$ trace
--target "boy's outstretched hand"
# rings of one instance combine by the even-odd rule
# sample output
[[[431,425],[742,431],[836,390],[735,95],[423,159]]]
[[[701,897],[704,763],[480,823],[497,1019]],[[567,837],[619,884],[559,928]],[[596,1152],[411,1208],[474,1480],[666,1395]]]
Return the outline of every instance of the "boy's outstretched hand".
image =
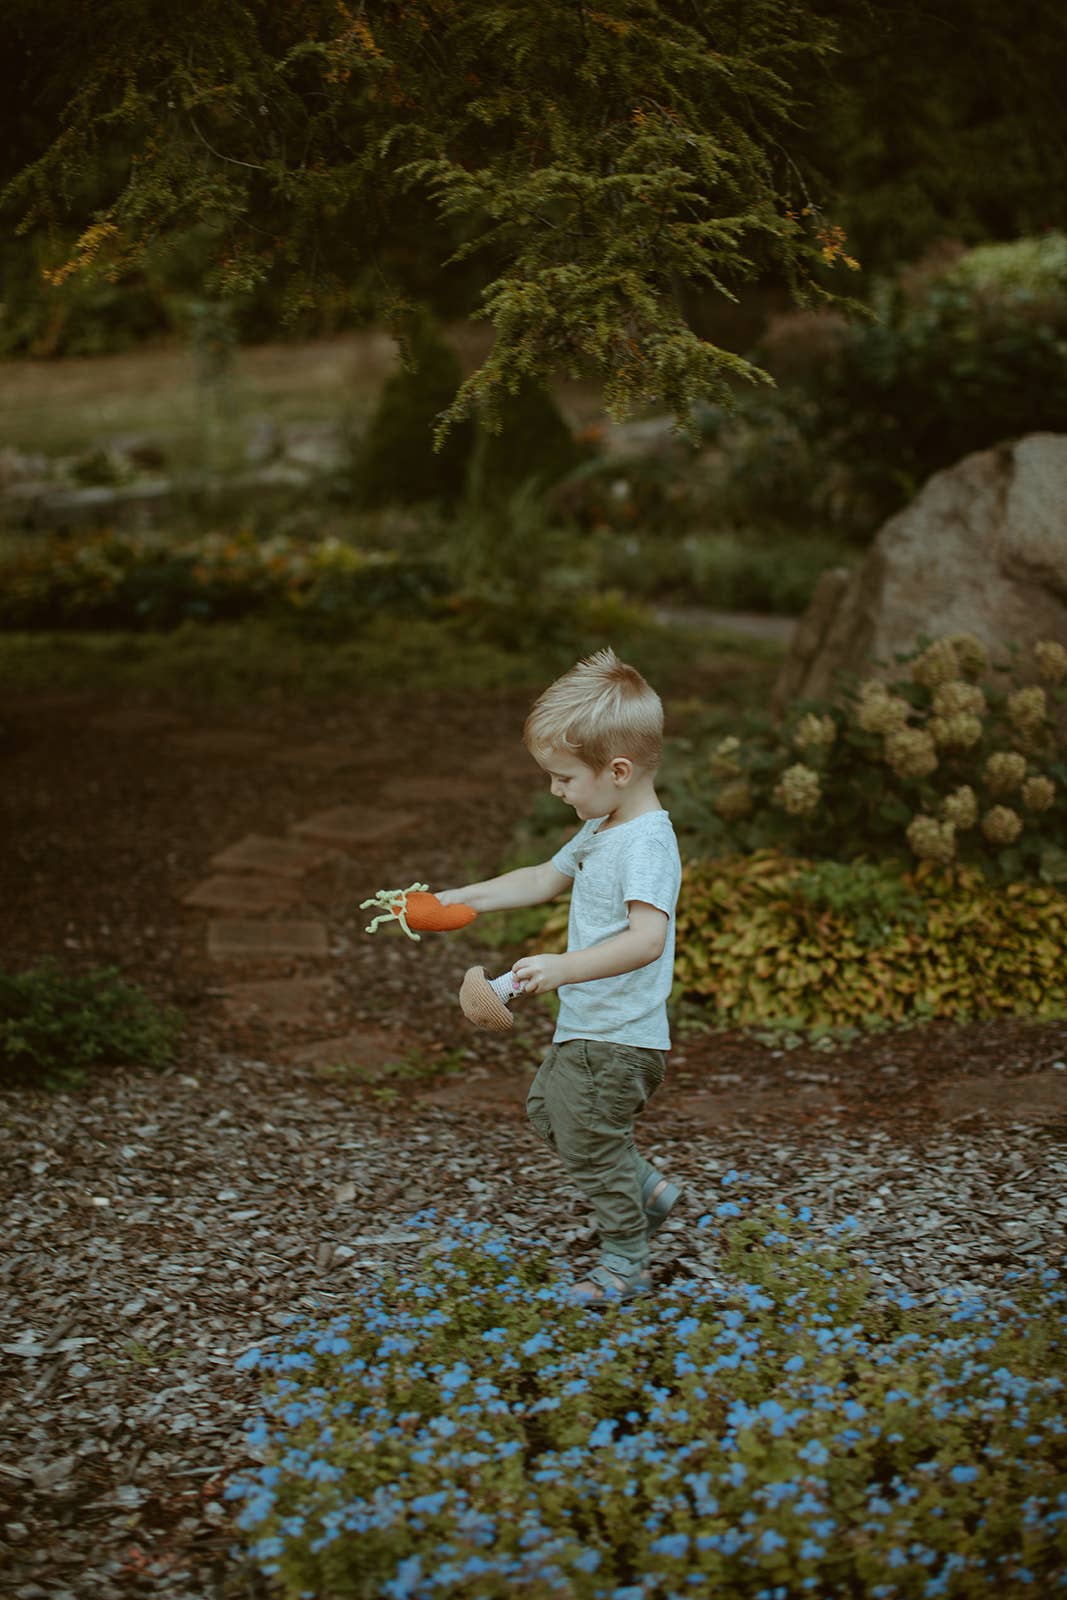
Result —
[[[530,995],[543,994],[556,990],[565,980],[566,965],[564,956],[550,954],[537,954],[518,959],[511,969],[515,980],[522,985],[525,993]]]

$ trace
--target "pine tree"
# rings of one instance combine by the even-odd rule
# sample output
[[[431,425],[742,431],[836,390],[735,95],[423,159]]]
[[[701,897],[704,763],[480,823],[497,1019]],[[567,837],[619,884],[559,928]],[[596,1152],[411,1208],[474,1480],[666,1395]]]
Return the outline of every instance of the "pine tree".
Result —
[[[74,272],[131,273],[154,241],[204,221],[216,239],[207,293],[238,297],[270,278],[284,279],[292,319],[324,293],[349,294],[352,304],[401,313],[415,274],[425,284],[427,260],[476,262],[483,281],[478,309],[496,331],[491,353],[445,412],[446,426],[479,409],[489,413],[524,380],[562,372],[600,376],[615,414],[654,400],[687,417],[695,399],[726,394],[735,378],[761,376],[747,361],[695,336],[678,308],[683,284],[731,296],[747,277],[773,268],[802,296],[817,294],[821,261],[842,255],[839,235],[798,197],[788,154],[791,120],[806,76],[832,48],[833,25],[789,0],[440,0],[187,0],[162,12],[152,1],[11,0],[15,35],[34,46],[38,89],[62,125],[42,138],[40,112],[19,124],[19,165],[4,194],[27,230],[56,230],[81,213],[81,236],[52,269],[57,283]]]

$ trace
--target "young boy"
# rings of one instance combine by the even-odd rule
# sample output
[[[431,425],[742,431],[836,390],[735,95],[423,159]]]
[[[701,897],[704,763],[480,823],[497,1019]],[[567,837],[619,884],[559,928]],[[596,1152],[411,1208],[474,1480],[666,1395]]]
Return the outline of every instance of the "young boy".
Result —
[[[559,990],[560,1008],[552,1045],[531,1086],[526,1109],[536,1131],[553,1147],[597,1214],[602,1262],[572,1293],[573,1302],[587,1306],[629,1299],[650,1290],[649,1239],[671,1212],[680,1192],[634,1149],[633,1121],[662,1080],[670,1042],[665,1004],[672,986],[675,914],[682,869],[674,830],[653,786],[662,748],[663,716],[660,699],[638,672],[606,649],[580,662],[539,696],[526,721],[523,741],[550,780],[551,793],[573,807],[583,826],[548,862],[438,895],[445,904],[462,902],[481,912],[540,904],[571,890],[567,954],[535,954],[515,961],[513,978],[530,995]]]

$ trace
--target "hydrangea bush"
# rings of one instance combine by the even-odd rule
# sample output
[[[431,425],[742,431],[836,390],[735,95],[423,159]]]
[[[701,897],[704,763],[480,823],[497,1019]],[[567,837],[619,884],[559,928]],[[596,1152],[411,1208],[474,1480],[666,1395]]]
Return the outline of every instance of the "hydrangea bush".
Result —
[[[1025,879],[1067,883],[1067,746],[1058,712],[1065,702],[1067,648],[1049,639],[993,665],[978,640],[959,635],[940,639],[897,657],[897,677],[848,684],[831,703],[800,702],[776,731],[745,743],[732,734],[713,745],[703,774],[691,763],[679,797],[689,819],[697,805],[704,807],[704,850],[753,850],[772,845],[814,857],[910,857],[945,865],[957,861],[974,864],[996,883]]]
[[[1067,1571],[1067,1425],[1063,1422],[1064,1288],[1059,1273],[1043,1265],[983,1300],[958,1294],[924,1307],[902,1292],[877,1294],[842,1242],[848,1222],[815,1232],[808,1210],[756,1209],[736,1193],[738,1173],[723,1176],[729,1193],[699,1225],[719,1231],[724,1282],[675,1279],[647,1299],[599,1313],[567,1307],[547,1253],[460,1219],[422,1218],[434,1243],[419,1270],[361,1280],[351,1307],[321,1323],[295,1321],[275,1349],[249,1351],[238,1364],[264,1375],[264,1411],[249,1435],[260,1464],[229,1484],[251,1561],[287,1596],[412,1600],[533,1596],[538,1600],[667,1600],[687,1594],[790,1600],[806,1595],[864,1597],[1019,1596],[1045,1592]]]

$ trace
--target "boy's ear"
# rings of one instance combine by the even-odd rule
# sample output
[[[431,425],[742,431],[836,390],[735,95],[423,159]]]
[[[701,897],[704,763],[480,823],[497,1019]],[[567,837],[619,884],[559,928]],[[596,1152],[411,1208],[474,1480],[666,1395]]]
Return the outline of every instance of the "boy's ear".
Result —
[[[615,782],[620,785],[629,782],[633,775],[634,765],[630,758],[622,757],[612,758],[610,765],[611,774]]]

